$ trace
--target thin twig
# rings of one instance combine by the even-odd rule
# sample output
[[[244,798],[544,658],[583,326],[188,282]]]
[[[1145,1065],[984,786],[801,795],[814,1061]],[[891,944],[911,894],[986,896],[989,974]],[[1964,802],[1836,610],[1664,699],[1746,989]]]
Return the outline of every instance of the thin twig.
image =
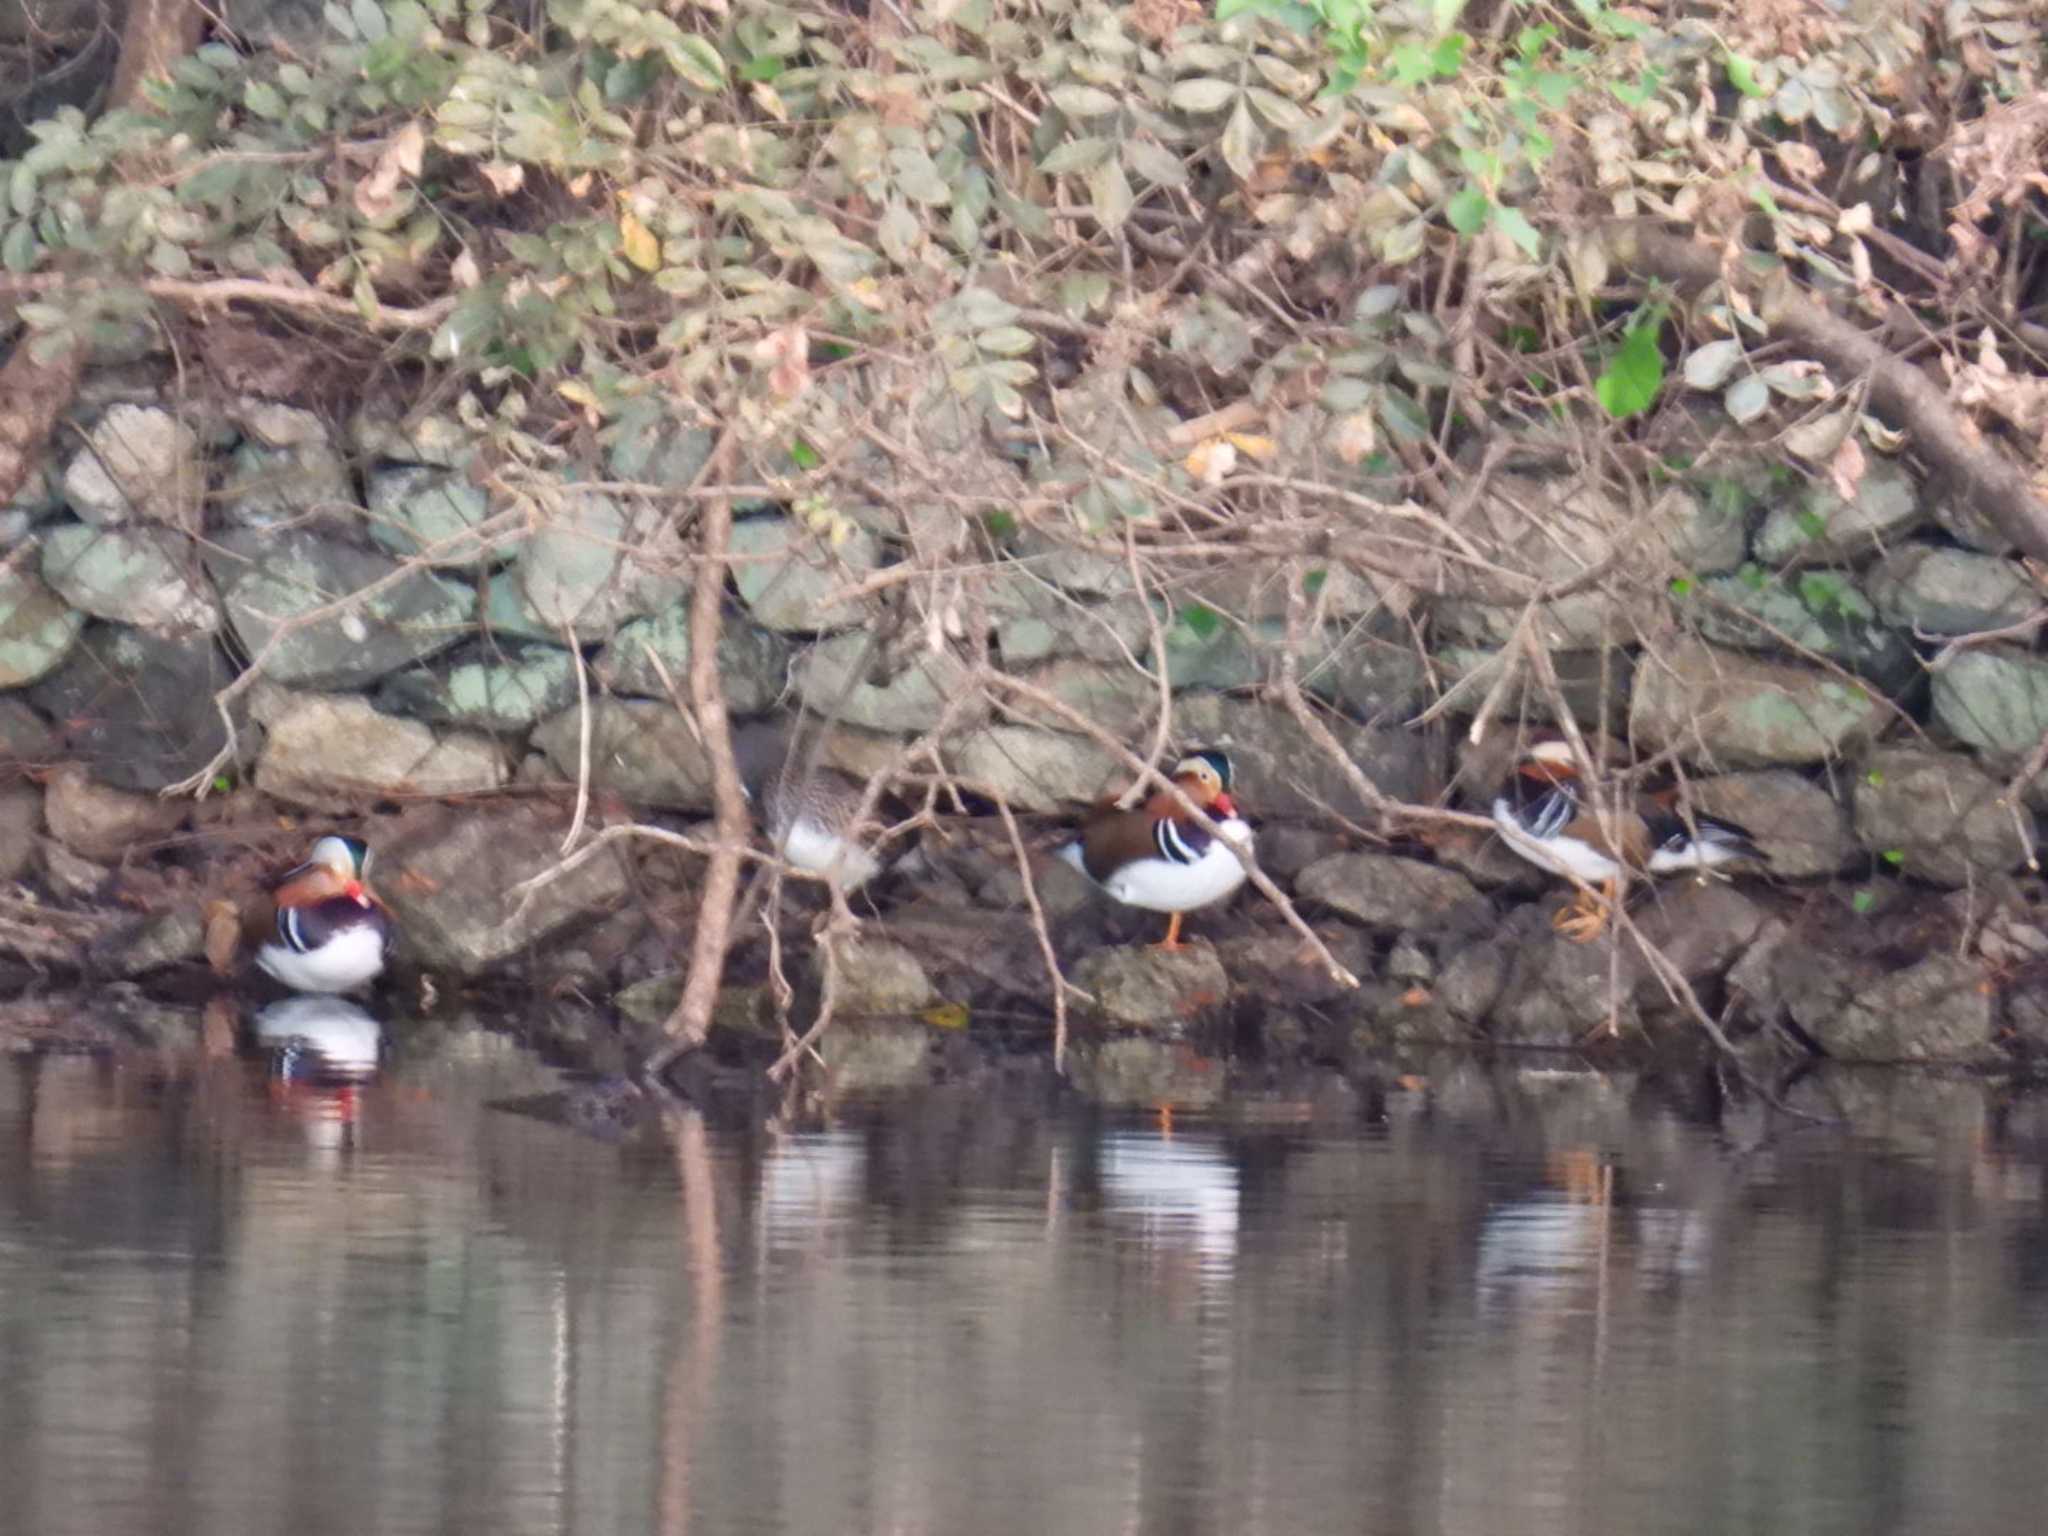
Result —
[[[560,849],[562,855],[568,854],[581,836],[587,815],[589,800],[592,724],[586,667],[571,623],[565,621],[563,625],[564,643],[572,658],[577,686],[579,717],[579,744],[576,795],[572,820]]]

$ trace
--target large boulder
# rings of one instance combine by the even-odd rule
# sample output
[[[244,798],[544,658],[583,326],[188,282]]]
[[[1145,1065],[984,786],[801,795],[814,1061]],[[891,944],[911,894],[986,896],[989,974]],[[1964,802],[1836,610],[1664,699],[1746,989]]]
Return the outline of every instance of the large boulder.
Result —
[[[473,566],[482,560],[507,558],[518,540],[512,537],[487,538],[474,532],[493,513],[487,492],[463,475],[430,466],[406,465],[382,468],[367,478],[371,539],[396,556],[423,559],[436,566]]]
[[[65,665],[30,689],[30,700],[56,723],[64,754],[89,766],[97,779],[124,789],[158,790],[191,775],[208,763],[227,742],[226,730],[213,698],[235,675],[210,636],[191,632],[151,633],[123,626],[98,625],[89,630]]]
[[[857,600],[826,605],[825,599],[853,584],[881,564],[881,545],[874,535],[859,525],[848,525],[837,539],[785,515],[746,518],[734,523],[730,544],[734,585],[756,621],[768,629],[786,633],[848,630],[867,623],[872,615],[869,606]]]
[[[1757,560],[1773,568],[1840,564],[1875,555],[1899,543],[1928,520],[1915,480],[1907,471],[1884,460],[1873,459],[1849,501],[1824,484],[1802,489],[1793,504],[1782,505],[1769,512],[1755,540]]]
[[[378,712],[367,699],[353,695],[290,695],[277,692],[268,695],[261,711],[268,732],[254,772],[257,786],[276,798],[323,810],[342,797],[399,798],[480,793],[501,787],[509,777],[503,752],[490,738],[466,732],[436,733],[426,725]]]
[[[700,742],[670,702],[594,698],[589,702],[590,742],[590,779],[594,787],[614,793],[631,803],[700,811],[712,808],[710,762]],[[575,782],[579,774],[583,723],[581,708],[572,706],[536,727],[530,743],[566,781]]]
[[[1897,970],[1885,970],[1872,960],[1822,950],[1787,957],[1794,976],[1783,975],[1788,965],[1781,961],[1780,976],[1792,1018],[1827,1056],[1846,1061],[1979,1061],[1991,1058],[1996,997],[1982,963],[1949,953],[1933,954]]]
[[[1879,694],[1817,668],[1732,653],[1689,637],[1644,657],[1637,670],[1631,713],[1632,733],[1637,744],[1653,750],[1676,749],[1689,759],[1733,767],[1763,767],[1822,762],[1872,737],[1890,714]]]
[[[87,621],[84,614],[68,606],[36,575],[13,564],[0,564],[0,689],[17,688],[37,681],[55,670],[66,659]]]
[[[1877,750],[1864,763],[1854,791],[1855,832],[1864,847],[1904,873],[1939,885],[1960,886],[1989,873],[2010,870],[2027,859],[2030,849],[2011,807],[2003,803],[2004,786],[1965,755],[1911,747]]]
[[[480,645],[460,653],[442,657],[387,678],[379,690],[379,702],[390,712],[497,734],[520,733],[576,702],[575,658],[563,648],[537,645],[493,648]]]
[[[236,637],[267,678],[291,686],[326,689],[359,687],[450,647],[472,630],[476,601],[474,591],[421,570],[400,576],[398,561],[317,534],[239,529],[220,535],[208,560]]]
[[[49,530],[42,538],[42,572],[49,585],[70,604],[96,617],[151,629],[169,628],[211,632],[220,626],[219,610],[189,564],[179,539],[163,530],[137,526],[98,527],[77,522]]]
[[[823,638],[802,652],[793,669],[794,684],[807,707],[827,717],[872,730],[908,734],[936,726],[949,703],[966,687],[968,672],[964,663],[949,650],[933,651],[922,647],[899,659],[880,655],[867,632],[857,631]]]
[[[592,674],[603,687],[615,693],[667,700],[670,682],[687,699],[691,655],[689,603],[677,602],[655,614],[627,621],[592,661]],[[773,707],[789,681],[790,645],[782,636],[755,626],[739,614],[724,614],[716,650],[720,680],[729,712],[742,716],[764,714]]]
[[[608,495],[573,486],[566,488],[538,531],[526,543],[512,568],[529,608],[542,624],[552,627],[558,640],[566,626],[582,641],[606,640],[626,619],[656,612],[681,599],[687,587],[679,550],[664,510],[640,505],[630,510]]]
[[[1355,820],[1370,820],[1371,811],[1340,764],[1331,761],[1282,704],[1210,693],[1195,693],[1176,700],[1174,722],[1177,739],[1189,747],[1220,747],[1231,755],[1239,798],[1254,817],[1321,817],[1332,813]],[[1339,717],[1323,718],[1345,755],[1385,798],[1403,802],[1428,802],[1437,791],[1445,776],[1441,747],[1425,734],[1394,727],[1352,725]]]
[[[561,878],[538,888],[526,904],[518,886],[558,864],[567,815],[538,805],[440,806],[410,818],[377,851],[376,889],[394,915],[404,950],[428,968],[470,977],[494,969],[574,925],[607,914],[629,898],[631,878],[622,852],[604,850]]]
[[[66,468],[63,483],[64,498],[83,521],[102,526],[143,518],[194,531],[206,485],[199,434],[191,425],[162,407],[117,403],[109,406],[87,434],[86,443]]]
[[[1230,981],[1216,950],[1206,943],[1192,943],[1178,949],[1114,946],[1093,950],[1072,968],[1069,980],[1094,1000],[1081,1006],[1085,1016],[1107,1027],[1174,1034],[1222,1009],[1231,995]]]
[[[1434,864],[1376,852],[1364,851],[1335,854],[1305,869],[1295,880],[1295,894],[1338,911],[1373,929],[1401,932],[1474,932],[1490,924],[1492,913],[1489,903],[1463,875]]]
[[[1897,689],[1917,674],[1917,662],[1908,639],[1880,622],[1877,609],[1851,578],[1837,571],[1814,571],[1780,580],[1752,579],[1748,574],[1716,577],[1700,583],[1704,602],[1687,606],[1702,638],[1740,649],[1782,653],[1789,648],[1837,663],[1888,688]]]
[[[2018,563],[1975,552],[1914,544],[1892,552],[1870,576],[1868,587],[1879,614],[1889,623],[1905,631],[1936,635],[1962,635],[2019,623],[2042,599]]]
[[[117,862],[130,852],[165,838],[184,822],[188,803],[97,784],[82,766],[67,763],[53,770],[47,778],[43,814],[51,835],[83,858],[106,863]]]
[[[2016,772],[2048,731],[2048,660],[2013,646],[1985,646],[1960,652],[1933,673],[1932,702],[1934,721],[1960,742],[1975,749],[1995,771]],[[2026,791],[2030,804],[2048,807],[2048,775],[2038,776]]]
[[[1771,872],[1778,877],[1796,879],[1837,873],[1861,854],[1848,808],[1819,784],[1790,769],[1762,769],[1691,781],[1686,792],[1691,805],[1700,812],[1728,819],[1750,831],[1769,858]]]
[[[1093,740],[1026,725],[994,723],[946,745],[945,753],[950,769],[972,783],[998,792],[1015,811],[1054,812],[1095,801],[1104,794],[1120,791],[1129,777],[1119,761]]]

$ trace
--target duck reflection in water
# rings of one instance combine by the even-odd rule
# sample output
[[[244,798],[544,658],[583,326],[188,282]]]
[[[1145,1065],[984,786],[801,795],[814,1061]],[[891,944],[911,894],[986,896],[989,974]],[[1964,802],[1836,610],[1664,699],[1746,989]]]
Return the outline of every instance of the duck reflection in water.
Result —
[[[353,1145],[361,1110],[360,1088],[376,1076],[381,1060],[382,1028],[378,1020],[359,1005],[333,994],[307,994],[276,1001],[257,1011],[252,1022],[253,1041],[269,1057],[271,1098],[297,1120],[308,1142],[320,1152],[340,1152]]]

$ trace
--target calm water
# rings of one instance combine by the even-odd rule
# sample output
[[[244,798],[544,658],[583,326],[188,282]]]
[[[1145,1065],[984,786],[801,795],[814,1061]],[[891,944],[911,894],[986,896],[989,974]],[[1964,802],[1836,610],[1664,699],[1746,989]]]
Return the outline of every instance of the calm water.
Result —
[[[1448,1062],[1372,1111],[1246,1130],[1026,1114],[978,1091],[800,1133],[716,1130],[685,1114],[610,1146],[488,1102],[547,1084],[547,1073],[498,1040],[453,1037],[343,1094],[282,1084],[248,1061],[121,1069],[79,1058],[0,1061],[0,1530],[37,1536],[349,1532],[1232,1533],[2018,1532],[2039,1530],[2048,1477],[2048,1112],[1982,1083],[1865,1077],[1808,1088],[1849,1111],[1853,1133],[1686,1112],[1629,1080]]]

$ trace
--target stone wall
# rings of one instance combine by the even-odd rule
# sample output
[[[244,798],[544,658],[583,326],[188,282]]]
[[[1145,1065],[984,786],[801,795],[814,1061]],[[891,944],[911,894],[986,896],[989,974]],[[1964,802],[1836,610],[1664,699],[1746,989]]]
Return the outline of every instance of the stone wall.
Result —
[[[2019,912],[2032,898],[2019,882],[2047,799],[2048,667],[2027,627],[2043,601],[2030,569],[1896,463],[1877,461],[1848,500],[1747,464],[1689,476],[1639,508],[1540,463],[1498,476],[1463,526],[1447,530],[1336,464],[1358,492],[1315,541],[1278,553],[1241,529],[1122,545],[1119,525],[1044,511],[1058,467],[955,443],[949,474],[964,500],[753,501],[739,508],[720,672],[737,715],[805,708],[834,722],[827,757],[870,773],[907,737],[934,728],[986,658],[1147,752],[1160,690],[1139,664],[1162,657],[1173,691],[1172,743],[1230,747],[1270,866],[1321,925],[1343,933],[1374,980],[1346,1027],[1564,1043],[1601,1013],[1606,961],[1556,946],[1522,901],[1544,883],[1479,839],[1447,829],[1363,852],[1340,829],[1374,822],[1343,770],[1320,756],[1272,693],[1294,625],[1299,679],[1381,795],[1403,803],[1468,805],[1516,720],[1554,713],[1537,649],[1578,717],[1678,766],[1697,806],[1747,823],[1774,859],[1772,883],[1667,900],[1713,933],[1687,965],[1719,993],[1731,966],[1772,995],[1763,1010],[1818,1041],[1897,972],[1950,942],[1966,956],[1987,911]],[[359,416],[341,425],[273,400],[167,407],[160,377],[117,368],[93,376],[62,454],[0,516],[0,757],[30,769],[79,764],[75,778],[12,774],[0,794],[0,874],[49,894],[80,888],[76,861],[119,862],[106,804],[81,817],[81,785],[148,795],[201,774],[307,820],[444,799],[567,797],[588,747],[590,786],[605,806],[687,821],[711,804],[705,754],[668,697],[688,672],[689,488],[710,453],[709,433],[676,433],[603,465],[608,480],[504,476],[456,419]],[[1104,747],[1007,693],[974,700],[939,746],[948,770],[1026,812],[1065,815],[1126,778]],[[1819,912],[1852,974],[1816,1003],[1760,956]],[[1909,954],[1856,939],[1902,902],[1948,925]],[[128,800],[139,847],[162,847],[184,812]],[[1948,1055],[1986,1049],[2007,1013],[1988,1001]],[[1454,731],[1484,707],[1495,725],[1479,753],[1453,749]],[[2035,951],[2009,935],[1998,980],[2022,976]],[[1662,1007],[1648,975],[1629,982],[1632,1014]],[[877,467],[855,464],[838,483],[873,486]],[[505,945],[483,944],[473,969],[504,961]],[[990,877],[991,911],[1018,894]]]

